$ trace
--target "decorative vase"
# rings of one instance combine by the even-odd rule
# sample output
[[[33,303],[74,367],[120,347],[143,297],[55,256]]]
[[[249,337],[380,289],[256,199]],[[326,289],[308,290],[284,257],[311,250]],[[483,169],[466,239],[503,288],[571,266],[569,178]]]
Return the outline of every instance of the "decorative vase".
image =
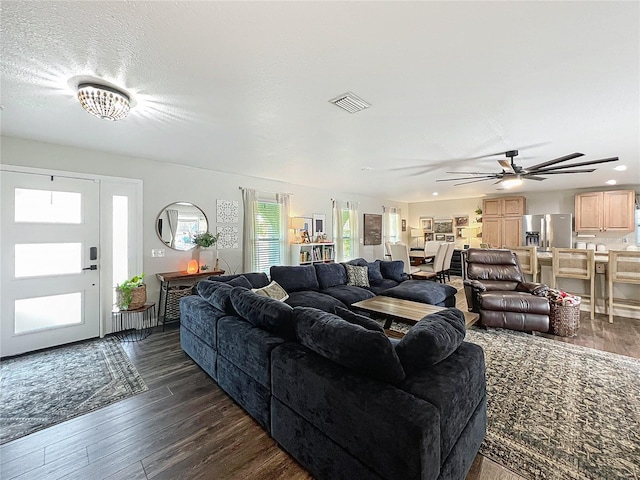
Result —
[[[214,249],[210,247],[199,247],[199,267],[200,271],[209,271],[213,270],[215,260]]]

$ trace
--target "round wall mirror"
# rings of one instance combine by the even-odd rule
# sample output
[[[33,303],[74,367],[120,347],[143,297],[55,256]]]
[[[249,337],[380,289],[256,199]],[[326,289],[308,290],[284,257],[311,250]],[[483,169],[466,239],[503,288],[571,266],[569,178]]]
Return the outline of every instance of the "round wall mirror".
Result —
[[[202,210],[197,206],[187,202],[175,202],[162,209],[157,218],[156,223],[156,232],[161,241],[168,247],[176,250],[185,251],[192,249],[196,246],[192,239],[194,235],[208,231],[208,222],[206,216]]]

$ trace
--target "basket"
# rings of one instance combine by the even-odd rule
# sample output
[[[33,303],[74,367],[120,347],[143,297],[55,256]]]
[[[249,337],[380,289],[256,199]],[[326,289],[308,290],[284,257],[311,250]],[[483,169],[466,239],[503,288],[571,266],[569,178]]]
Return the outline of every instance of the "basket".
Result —
[[[550,332],[555,335],[566,337],[571,337],[576,336],[580,325],[580,302],[574,305],[562,305],[554,302],[550,302]]]
[[[136,288],[131,291],[132,297],[130,304],[126,310],[134,310],[143,307],[145,304],[147,299],[146,284],[144,284]],[[117,292],[117,297],[116,304],[119,306],[123,304],[124,300],[124,292],[116,288]]]
[[[167,293],[166,317],[166,321],[169,321],[180,318],[180,302],[181,298],[188,296],[192,294],[192,286],[177,286],[169,289]]]

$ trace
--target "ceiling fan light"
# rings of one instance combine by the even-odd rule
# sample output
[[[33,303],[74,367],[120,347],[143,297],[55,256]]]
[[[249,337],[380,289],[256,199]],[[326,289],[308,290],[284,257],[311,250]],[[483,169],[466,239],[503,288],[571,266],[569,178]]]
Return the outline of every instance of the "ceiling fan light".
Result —
[[[124,118],[129,114],[130,108],[130,99],[128,95],[116,89],[98,84],[85,83],[78,86],[78,99],[83,108],[89,113],[99,118],[111,121],[116,121]]]
[[[522,185],[523,181],[519,176],[518,177],[505,180],[501,183],[504,188],[508,189]]]

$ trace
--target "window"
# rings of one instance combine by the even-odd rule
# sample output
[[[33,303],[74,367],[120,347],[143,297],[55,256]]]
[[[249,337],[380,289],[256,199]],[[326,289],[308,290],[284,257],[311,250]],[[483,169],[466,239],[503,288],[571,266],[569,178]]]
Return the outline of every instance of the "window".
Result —
[[[257,201],[255,213],[255,244],[253,264],[256,271],[268,273],[271,266],[283,263],[281,256],[280,222],[281,216],[281,205],[274,202]]]
[[[352,242],[351,219],[351,210],[343,209],[342,212],[342,253],[344,259],[352,259],[354,258],[352,250]]]
[[[388,236],[390,241],[395,243],[401,240],[400,235],[400,215],[397,209],[390,209],[389,215]]]

